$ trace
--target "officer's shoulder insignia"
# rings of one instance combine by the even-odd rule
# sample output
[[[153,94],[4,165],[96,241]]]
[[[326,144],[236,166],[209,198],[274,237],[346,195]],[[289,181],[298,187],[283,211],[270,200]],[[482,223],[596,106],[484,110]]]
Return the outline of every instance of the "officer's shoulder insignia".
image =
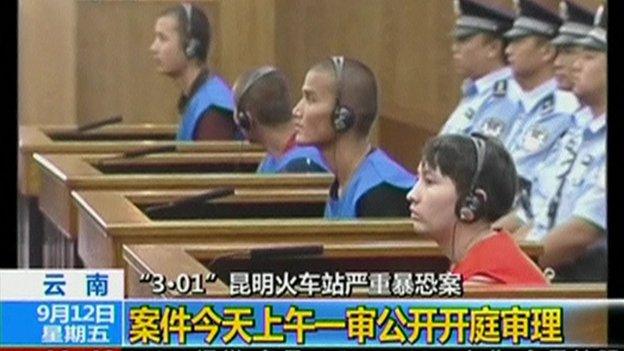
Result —
[[[555,98],[554,94],[549,94],[548,96],[543,99],[540,105],[540,112],[543,114],[547,114],[553,112],[555,107]]]
[[[507,79],[503,79],[496,82],[495,83],[493,87],[493,95],[499,97],[505,96],[507,93]]]

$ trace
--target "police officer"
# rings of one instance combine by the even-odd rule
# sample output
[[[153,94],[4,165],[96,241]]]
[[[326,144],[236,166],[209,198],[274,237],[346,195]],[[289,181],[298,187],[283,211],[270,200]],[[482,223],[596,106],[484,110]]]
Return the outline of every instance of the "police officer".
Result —
[[[559,34],[550,42],[558,48],[557,56],[554,62],[555,76],[559,89],[572,92],[574,78],[573,65],[580,54],[582,48],[575,43],[588,34],[592,28],[594,20],[594,13],[570,0],[560,1],[560,16],[565,21],[559,29]],[[543,210],[543,207],[548,205],[548,199],[554,195],[561,177],[553,178],[548,176],[542,177],[552,170],[556,161],[548,159],[560,154],[558,148],[566,148],[566,142],[556,142],[538,172],[534,172],[531,182],[534,186],[531,193],[530,213],[537,213]],[[582,106],[573,114],[570,128],[565,137],[572,145],[576,143],[572,137],[573,131],[583,127],[591,118],[591,109],[586,106]],[[528,213],[522,213],[522,218],[527,218]]]
[[[453,33],[452,53],[456,69],[465,80],[462,89],[462,98],[459,104],[441,130],[440,134],[458,133],[467,135],[475,131],[486,135],[505,139],[518,112],[518,88],[513,80],[511,68],[507,67],[504,53],[505,43],[503,35],[513,24],[513,14],[478,0],[455,0],[455,9],[458,16]]]
[[[545,251],[539,262],[544,267],[554,267],[561,280],[606,280],[606,158],[607,56],[607,42],[606,38],[607,18],[606,7],[600,7],[596,14],[595,26],[585,37],[575,40],[574,44],[584,48],[574,65],[575,82],[573,90],[583,105],[587,106],[592,118],[583,125],[572,128],[560,142],[561,147],[554,149],[553,163],[539,171],[543,174],[538,178],[537,187],[548,187],[556,183],[552,179],[564,179],[558,183],[555,193],[548,199],[548,204],[536,214],[535,225],[529,237],[543,240]]]
[[[555,77],[557,81],[559,89],[571,91],[573,87],[572,65],[578,56],[580,49],[575,43],[576,40],[588,34],[592,27],[594,20],[594,14],[592,10],[587,9],[571,0],[564,0],[560,2],[560,16],[564,22],[559,29],[558,36],[550,42],[557,47],[557,56],[554,62]]]
[[[550,41],[557,35],[557,31],[562,22],[558,16],[536,0],[516,0],[518,15],[511,30],[504,34],[510,41],[506,49],[507,57],[513,70],[515,78],[522,90],[520,101],[520,112],[515,121],[512,130],[506,141],[506,145],[514,159],[521,182],[521,203],[531,219],[533,214],[530,206],[531,180],[538,165],[543,162],[549,150],[560,137],[565,133],[572,123],[571,115],[578,109],[579,104],[574,94],[558,89],[553,67],[557,52],[556,48]]]

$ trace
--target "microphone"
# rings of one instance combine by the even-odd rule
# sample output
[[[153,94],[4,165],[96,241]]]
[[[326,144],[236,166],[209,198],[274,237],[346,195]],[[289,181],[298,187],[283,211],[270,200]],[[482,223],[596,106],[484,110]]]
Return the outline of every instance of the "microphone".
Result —
[[[167,202],[163,204],[159,204],[150,206],[144,209],[144,212],[150,215],[160,212],[194,204],[204,203],[204,202],[215,199],[227,196],[234,194],[235,190],[233,187],[229,187],[225,188],[220,188],[214,189],[198,195],[186,197],[176,200]]]
[[[114,156],[98,160],[96,165],[103,166],[110,161],[124,159],[136,158],[139,157],[157,153],[166,153],[173,152],[177,151],[177,145],[168,145],[166,146],[160,146],[141,149],[133,151],[128,151],[116,156]]]
[[[121,154],[120,158],[134,158],[143,156],[156,153],[168,153],[177,151],[177,145],[167,145],[165,146],[161,146],[153,147],[132,151],[128,151]]]
[[[121,115],[117,115],[98,121],[85,124],[85,125],[79,126],[75,129],[77,133],[81,133],[99,128],[106,125],[114,124],[122,122],[123,119]]]

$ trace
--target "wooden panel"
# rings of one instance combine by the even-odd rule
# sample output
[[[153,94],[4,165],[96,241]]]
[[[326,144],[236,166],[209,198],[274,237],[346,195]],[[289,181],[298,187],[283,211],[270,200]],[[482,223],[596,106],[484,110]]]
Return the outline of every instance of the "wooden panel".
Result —
[[[417,170],[421,157],[424,145],[427,140],[435,135],[435,134],[428,130],[409,123],[388,118],[382,117],[379,124],[379,139],[383,141],[384,148],[395,160],[403,165],[407,169],[413,172]]]
[[[220,15],[220,52],[214,54],[219,56],[219,71],[233,84],[239,74],[262,65],[275,64],[275,0],[222,0],[219,5]]]
[[[20,125],[27,125],[40,123],[44,120],[48,123],[60,123],[73,124],[76,120],[76,13],[77,3],[73,1],[52,1],[24,0],[18,2],[18,120]]]

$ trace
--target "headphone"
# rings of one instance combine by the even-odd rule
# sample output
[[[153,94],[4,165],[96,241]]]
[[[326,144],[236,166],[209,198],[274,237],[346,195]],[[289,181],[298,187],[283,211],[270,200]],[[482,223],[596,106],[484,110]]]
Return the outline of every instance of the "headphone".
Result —
[[[331,59],[336,77],[337,88],[336,101],[334,109],[332,113],[332,123],[334,130],[338,133],[343,133],[349,130],[354,124],[356,120],[354,114],[350,108],[341,104],[342,78],[345,60],[343,56],[333,56]]]
[[[259,68],[253,72],[242,90],[237,101],[236,108],[237,112],[235,118],[237,124],[242,130],[248,131],[251,127],[251,116],[245,110],[241,109],[241,104],[245,96],[254,84],[269,74],[277,72],[277,69],[272,66],[264,66]]]
[[[184,9],[187,24],[186,29],[187,38],[187,42],[184,49],[185,54],[189,59],[195,57],[199,55],[199,50],[201,45],[198,39],[193,38],[192,29],[192,22],[193,6],[189,3],[183,3],[182,5]]]
[[[481,189],[475,189],[477,181],[482,169],[486,152],[486,141],[481,135],[471,135],[470,137],[474,146],[477,162],[476,169],[471,181],[469,191],[465,198],[457,203],[456,208],[456,214],[462,222],[471,223],[479,219],[482,208],[487,199],[485,192]]]

